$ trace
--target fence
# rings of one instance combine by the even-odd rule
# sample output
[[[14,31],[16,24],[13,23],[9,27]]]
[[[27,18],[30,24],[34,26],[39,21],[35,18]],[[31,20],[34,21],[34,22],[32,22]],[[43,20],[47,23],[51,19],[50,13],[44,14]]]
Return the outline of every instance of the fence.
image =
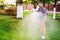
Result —
[[[47,10],[52,11],[53,11],[54,5],[52,4],[46,4],[45,6]],[[60,12],[60,4],[59,2],[56,6],[56,11],[59,12]]]

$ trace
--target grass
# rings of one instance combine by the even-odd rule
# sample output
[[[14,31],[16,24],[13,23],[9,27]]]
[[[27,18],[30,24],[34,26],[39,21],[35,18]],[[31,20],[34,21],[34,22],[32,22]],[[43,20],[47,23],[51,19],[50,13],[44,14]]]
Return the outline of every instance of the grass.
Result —
[[[60,19],[60,13],[56,13],[56,19]],[[51,14],[47,14],[49,15],[53,17],[53,16],[52,12]]]
[[[12,32],[12,30],[16,30],[16,25],[14,25],[18,23],[18,21],[16,20],[11,19],[11,17],[2,15],[0,15],[0,40],[9,40],[13,40],[13,38],[15,34],[15,33]],[[10,39],[10,38],[11,38],[12,39]]]
[[[60,19],[60,14],[56,14],[56,18]]]
[[[47,34],[49,39],[52,40],[60,40],[60,20],[53,20],[52,17],[53,17],[52,14],[49,14],[47,18],[47,23],[46,21],[47,28],[46,26],[47,30]],[[58,16],[55,17],[60,18]],[[58,15],[58,14],[57,13],[57,15]],[[60,15],[59,14],[59,16],[60,16]]]
[[[20,21],[20,25],[21,24],[21,20],[16,19],[12,19],[12,17],[10,16],[4,15],[0,15],[0,40],[20,40],[22,38],[19,38],[19,33],[17,28],[19,28],[17,26]],[[28,11],[24,11],[23,14],[24,12],[24,17],[30,14],[30,13],[32,12]],[[29,12],[30,12],[29,14],[28,12]],[[21,34],[21,36],[22,36],[22,35]]]
[[[32,12],[30,11],[25,11],[23,12],[24,14],[22,15],[26,16],[30,14]]]
[[[10,16],[2,15],[0,15],[0,40],[31,40],[32,37],[28,37],[28,34],[25,33],[27,29],[26,27],[21,27],[21,24],[22,20],[14,19]],[[52,40],[60,40],[60,20],[53,20],[52,18],[52,14],[48,14],[46,22],[46,27],[47,35],[47,39]],[[28,11],[29,12],[24,11],[24,17],[30,14],[32,12]],[[41,40],[37,37],[35,37],[35,40]],[[37,34],[39,34],[38,32]],[[38,30],[39,30],[39,29],[38,28]],[[32,38],[32,40],[33,40],[33,39]]]

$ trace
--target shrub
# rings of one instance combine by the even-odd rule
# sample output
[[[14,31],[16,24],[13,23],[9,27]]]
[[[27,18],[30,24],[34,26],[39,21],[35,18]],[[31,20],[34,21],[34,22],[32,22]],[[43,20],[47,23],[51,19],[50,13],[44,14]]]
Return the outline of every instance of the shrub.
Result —
[[[16,15],[16,8],[9,8],[4,11],[9,15]]]
[[[0,5],[0,9],[4,9],[4,5]]]

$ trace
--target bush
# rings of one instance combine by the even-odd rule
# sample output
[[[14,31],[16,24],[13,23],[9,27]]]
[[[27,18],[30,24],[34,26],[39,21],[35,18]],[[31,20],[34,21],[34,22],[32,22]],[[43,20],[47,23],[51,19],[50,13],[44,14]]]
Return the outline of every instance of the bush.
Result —
[[[0,9],[4,9],[4,5],[0,5]]]
[[[16,8],[11,8],[13,7],[6,9],[5,12],[9,15],[16,15]]]

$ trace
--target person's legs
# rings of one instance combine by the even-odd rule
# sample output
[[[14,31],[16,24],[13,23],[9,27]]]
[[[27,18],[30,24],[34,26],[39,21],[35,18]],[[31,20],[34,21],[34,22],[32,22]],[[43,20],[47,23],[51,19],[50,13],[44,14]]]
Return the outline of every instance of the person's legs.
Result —
[[[46,16],[44,16],[44,20],[43,18],[42,22],[40,22],[40,24],[41,36],[44,36],[45,38],[46,34],[46,29],[45,24]]]
[[[41,23],[40,27],[41,29],[41,35],[45,36],[46,34],[46,32],[45,23]]]

